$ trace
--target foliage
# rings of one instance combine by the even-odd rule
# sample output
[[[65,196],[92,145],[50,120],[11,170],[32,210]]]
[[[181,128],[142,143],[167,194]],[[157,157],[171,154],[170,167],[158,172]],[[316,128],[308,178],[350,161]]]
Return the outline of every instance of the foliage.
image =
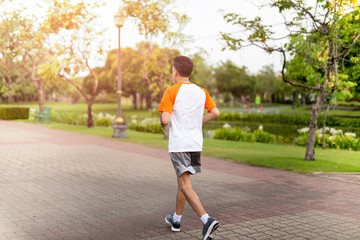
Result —
[[[360,151],[360,138],[356,138],[356,134],[354,133],[344,133],[340,130],[337,130],[333,128],[326,128],[325,131],[325,140],[326,148],[344,149],[349,150]],[[308,128],[304,128],[298,130],[301,135],[298,137],[294,139],[294,143],[301,146],[305,146],[306,145]],[[319,129],[316,133],[316,146],[321,147],[323,146],[323,129]]]
[[[26,20],[22,17],[21,17],[18,11],[8,13],[6,12],[2,13],[3,17],[0,23],[0,77],[7,89],[8,100],[9,104],[13,102],[14,87],[25,77],[24,70],[21,66],[21,63],[18,56],[21,56],[21,50],[22,32],[18,30],[18,25],[24,24],[22,23]]]
[[[342,101],[338,101],[337,100],[336,105],[341,106],[345,106],[356,107],[360,107],[360,102],[354,102],[356,101],[348,102]]]
[[[87,114],[75,112],[58,112],[53,110],[50,117],[51,121],[61,123],[75,125],[83,126],[87,126],[88,121],[87,120]],[[105,114],[101,112],[99,113],[92,113],[93,118],[94,120],[94,124],[97,126],[111,126],[115,121],[116,116],[106,113]],[[34,109],[30,109],[30,118],[33,118],[32,114],[33,114],[37,111]]]
[[[142,66],[144,62],[143,54],[146,54],[146,43],[142,42],[137,45],[135,49],[129,47],[121,49],[121,65],[122,85],[122,89],[124,96],[131,96],[136,101],[136,95],[138,94],[142,97],[152,94],[160,100],[163,90],[170,86],[172,59],[180,53],[176,50],[167,48],[161,48],[154,43],[151,47],[153,53],[151,56],[149,66],[148,76],[152,83],[150,86],[144,84],[144,80],[142,79],[144,72]],[[108,52],[104,68],[103,66],[93,70],[99,75],[99,90],[105,90],[110,93],[117,89],[117,71],[118,53],[117,49],[115,49]],[[87,88],[92,87],[88,83],[91,78],[91,74],[84,78],[83,86]],[[136,102],[134,100],[134,109],[137,109]]]
[[[91,4],[82,2],[78,3],[71,3],[70,0],[52,0],[53,5],[49,9],[46,22],[43,31],[48,32],[56,42],[52,45],[56,56],[53,60],[52,68],[58,71],[51,71],[52,75],[58,76],[71,84],[80,92],[87,102],[89,107],[88,116],[88,127],[93,127],[94,123],[91,112],[91,108],[94,101],[99,83],[98,77],[89,62],[90,59],[101,60],[104,53],[104,44],[105,40],[102,36],[103,32],[97,21],[99,17],[93,10],[105,4],[100,1],[95,1]],[[83,89],[78,83],[73,80],[78,74],[85,71],[90,73],[93,81],[90,89]]]
[[[0,119],[6,120],[23,119],[28,119],[29,117],[29,108],[23,107],[2,106],[1,106],[0,107]]]
[[[268,2],[268,6],[277,9],[284,18],[283,26],[288,30],[288,34],[284,37],[276,36],[272,25],[264,24],[261,18],[249,19],[243,17],[236,13],[225,14],[224,18],[229,23],[239,26],[241,31],[245,34],[234,36],[230,34],[222,34],[228,48],[232,50],[237,50],[247,46],[256,46],[264,50],[269,53],[278,52],[283,56],[282,77],[283,81],[288,83],[296,87],[300,87],[309,92],[315,91],[318,93],[316,101],[313,108],[306,153],[305,160],[315,160],[315,134],[319,113],[322,105],[326,98],[335,92],[342,93],[346,89],[353,87],[354,83],[347,81],[348,79],[344,72],[339,74],[338,64],[341,59],[348,54],[357,42],[360,37],[358,24],[351,25],[346,31],[350,36],[354,36],[349,43],[341,34],[345,25],[350,21],[343,16],[346,15],[345,7],[350,7],[351,10],[358,11],[359,7],[356,0],[336,0],[330,1],[324,0],[316,1],[315,6],[306,1],[282,0],[273,0]],[[296,74],[289,74],[290,69],[288,65],[293,65],[300,66],[300,68],[294,67],[292,69]],[[289,64],[286,58],[289,54],[293,57]],[[285,38],[289,38],[290,42],[277,41]],[[353,58],[353,60],[358,60],[358,58]]]
[[[158,118],[146,118],[141,121],[137,120],[137,116],[133,116],[130,123],[129,124],[129,129],[131,129],[137,131],[144,132],[159,133],[163,133],[163,129],[162,129]]]
[[[213,67],[206,64],[205,57],[207,57],[208,56],[206,52],[199,52],[190,56],[194,64],[193,71],[190,77],[190,81],[206,89],[211,93],[215,92],[216,85],[216,81],[213,72]]]
[[[222,112],[221,115],[214,121],[236,121],[253,122],[257,122],[261,123],[262,122],[271,123],[288,124],[304,126],[308,126],[310,121],[310,116],[302,114],[294,114],[290,115],[284,114],[265,114],[249,113],[227,112]],[[355,118],[328,117],[326,124],[327,126],[352,127],[360,127],[360,119]],[[323,116],[319,116],[318,127],[323,123]]]
[[[126,14],[126,16],[137,24],[139,33],[145,37],[145,43],[138,49],[142,49],[143,65],[143,72],[142,76],[144,81],[147,86],[149,91],[146,96],[147,108],[151,109],[152,99],[153,95],[158,97],[162,95],[165,90],[163,83],[164,80],[172,60],[171,54],[167,53],[161,61],[155,61],[160,64],[155,64],[152,60],[160,56],[152,46],[152,39],[157,36],[162,35],[165,45],[173,47],[175,45],[182,46],[186,39],[186,36],[182,32],[182,31],[189,19],[186,15],[173,10],[173,6],[174,0],[124,0],[121,8]],[[160,73],[156,75],[151,75],[151,72]]]
[[[239,67],[229,60],[223,63],[218,67],[214,69],[215,73],[214,76],[216,80],[216,86],[219,91],[225,93],[230,93],[234,97],[239,96],[243,94],[247,95],[252,93],[253,85],[250,76],[246,72],[246,67]]]
[[[248,129],[244,128],[244,129],[239,128],[223,127],[224,128],[216,129],[213,137],[214,139],[218,139],[236,141],[252,142],[271,143],[275,143],[277,137],[269,133],[265,132],[260,129],[256,130],[253,132],[249,132]]]

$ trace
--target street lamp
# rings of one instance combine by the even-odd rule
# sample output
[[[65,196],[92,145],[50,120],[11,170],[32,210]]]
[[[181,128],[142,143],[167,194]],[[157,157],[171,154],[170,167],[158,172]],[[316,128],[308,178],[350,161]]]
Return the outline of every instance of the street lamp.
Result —
[[[126,138],[128,137],[126,132],[127,126],[125,122],[122,117],[121,100],[121,92],[122,94],[121,87],[121,58],[120,37],[120,29],[124,24],[125,19],[125,15],[121,12],[119,11],[114,17],[115,24],[118,28],[119,41],[118,42],[118,77],[117,86],[118,102],[118,106],[117,117],[115,123],[111,126],[114,128],[114,132],[112,137],[119,138]]]

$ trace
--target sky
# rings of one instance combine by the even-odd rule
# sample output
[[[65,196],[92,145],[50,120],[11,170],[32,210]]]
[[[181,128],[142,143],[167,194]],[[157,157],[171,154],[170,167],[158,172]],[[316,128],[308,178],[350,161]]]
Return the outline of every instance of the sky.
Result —
[[[201,46],[208,54],[205,58],[207,63],[211,65],[216,66],[229,59],[239,66],[246,66],[250,73],[257,73],[263,66],[273,64],[275,69],[279,71],[281,68],[282,60],[281,56],[275,53],[270,55],[255,47],[251,47],[238,51],[222,50],[226,43],[220,39],[220,32],[226,33],[239,31],[239,28],[227,23],[223,18],[223,14],[218,10],[222,9],[226,13],[234,12],[240,14],[245,17],[253,18],[257,16],[261,16],[267,24],[277,24],[283,21],[282,17],[277,11],[270,9],[261,10],[253,3],[260,1],[242,0],[176,0],[176,6],[175,10],[188,15],[191,19],[185,28],[184,33],[193,37],[194,41],[186,46],[191,51],[183,53],[187,55],[198,51]],[[113,17],[119,8],[120,5],[118,0],[109,0],[104,8],[106,13],[101,16],[101,21],[108,29],[106,33],[110,38],[110,45],[112,49],[117,48],[118,44],[118,31],[114,23]],[[124,25],[121,29],[121,47],[135,47],[135,44],[145,39],[138,34],[138,30],[135,24],[127,18]],[[277,29],[281,32],[283,30]]]
[[[249,72],[255,74],[264,66],[272,64],[277,71],[281,71],[282,59],[280,55],[276,53],[269,55],[262,50],[255,47],[251,47],[236,51],[227,50],[222,51],[226,43],[221,40],[220,32],[227,33],[239,32],[239,27],[226,23],[220,10],[226,13],[239,13],[242,17],[253,18],[260,15],[266,24],[275,24],[276,30],[280,35],[286,31],[277,26],[283,21],[283,17],[274,9],[267,8],[260,10],[258,6],[266,0],[175,0],[175,6],[173,10],[181,13],[185,13],[191,19],[185,28],[183,33],[191,36],[194,41],[184,46],[172,46],[177,49],[185,47],[189,50],[181,54],[188,55],[198,52],[200,48],[204,49],[208,54],[204,56],[208,65],[217,66],[226,61],[230,60],[240,67],[245,66]],[[106,29],[104,37],[109,39],[109,44],[104,43],[104,47],[109,50],[118,48],[118,30],[114,23],[114,17],[120,6],[121,0],[107,0],[105,6],[98,10],[99,17],[99,24]],[[136,26],[130,19],[126,19],[124,25],[121,29],[121,47],[135,47],[137,43],[144,41],[144,37],[140,35]],[[16,2],[21,2],[22,5],[27,5],[30,11],[38,16],[45,15],[46,8],[41,0],[33,0],[29,1],[17,0],[13,0],[10,7],[6,7],[10,10],[19,6]],[[105,61],[94,61],[90,63],[94,66],[103,66]],[[95,0],[71,0],[72,4],[77,1],[91,2]],[[153,42],[157,42],[161,47],[162,39],[158,38]]]

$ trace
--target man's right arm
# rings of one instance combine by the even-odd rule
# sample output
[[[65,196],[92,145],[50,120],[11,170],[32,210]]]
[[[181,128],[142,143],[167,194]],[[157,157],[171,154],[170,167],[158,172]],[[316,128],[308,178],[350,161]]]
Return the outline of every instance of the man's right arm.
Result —
[[[210,112],[206,113],[203,118],[203,123],[205,123],[218,117],[219,117],[220,113],[219,109],[217,107],[213,107],[215,108],[212,108]]]
[[[161,122],[163,126],[164,124],[164,126],[168,124],[170,122],[170,118],[171,114],[168,112],[163,112],[161,116]]]

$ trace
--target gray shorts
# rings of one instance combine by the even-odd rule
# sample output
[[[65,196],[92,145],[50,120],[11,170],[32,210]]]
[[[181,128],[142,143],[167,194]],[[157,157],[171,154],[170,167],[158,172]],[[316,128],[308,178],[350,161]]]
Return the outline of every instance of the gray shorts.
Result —
[[[200,173],[201,171],[201,163],[200,158],[201,152],[170,152],[169,154],[173,164],[176,174],[178,178],[184,173],[186,172],[190,172],[190,174]]]

